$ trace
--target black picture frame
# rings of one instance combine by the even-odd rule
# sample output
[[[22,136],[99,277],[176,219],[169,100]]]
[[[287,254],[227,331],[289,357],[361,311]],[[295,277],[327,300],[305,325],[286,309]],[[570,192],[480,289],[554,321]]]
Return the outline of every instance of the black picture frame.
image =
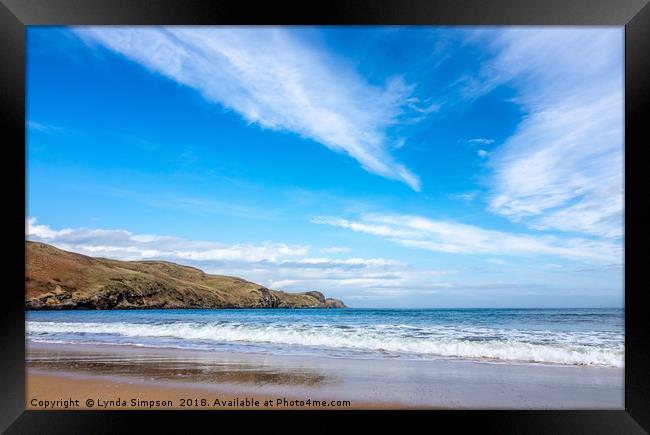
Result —
[[[233,415],[243,427],[258,421],[269,428],[288,429],[287,412],[254,411],[260,418],[244,418],[240,411],[217,412],[193,411],[25,411],[25,328],[24,289],[25,166],[25,25],[186,24],[395,24],[472,25],[625,25],[625,227],[627,235],[625,244],[625,410],[615,411],[411,411],[426,417],[428,427],[446,426],[458,430],[474,428],[486,433],[542,433],[546,434],[645,433],[650,430],[650,337],[647,330],[644,277],[647,257],[649,215],[642,207],[647,200],[644,187],[648,185],[647,159],[641,158],[642,150],[648,146],[649,122],[644,117],[650,104],[650,7],[647,0],[400,0],[350,0],[307,2],[296,4],[278,1],[253,3],[241,0],[200,0],[188,1],[158,0],[0,0],[0,120],[4,141],[0,182],[4,195],[0,210],[1,246],[6,256],[2,261],[3,284],[1,310],[0,372],[3,376],[0,413],[0,430],[15,433],[126,433],[137,427],[161,427],[165,433],[176,428],[188,428],[188,416],[192,423],[225,430],[222,418]],[[357,412],[369,422],[380,425],[388,419],[405,418],[404,412]],[[310,411],[290,412],[305,415],[315,424],[323,418]],[[337,416],[327,415],[328,426],[335,428]]]

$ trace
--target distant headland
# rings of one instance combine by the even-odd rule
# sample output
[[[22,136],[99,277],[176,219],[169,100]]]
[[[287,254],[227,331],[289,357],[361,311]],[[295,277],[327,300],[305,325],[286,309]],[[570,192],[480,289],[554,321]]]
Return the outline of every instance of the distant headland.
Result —
[[[344,302],[336,299],[327,298],[319,291],[292,293],[271,289],[236,277],[207,274],[196,268],[163,261],[125,261],[91,257],[59,249],[43,243],[26,241],[26,280],[25,307],[30,310],[97,309],[101,310],[120,309],[242,308],[345,308]]]

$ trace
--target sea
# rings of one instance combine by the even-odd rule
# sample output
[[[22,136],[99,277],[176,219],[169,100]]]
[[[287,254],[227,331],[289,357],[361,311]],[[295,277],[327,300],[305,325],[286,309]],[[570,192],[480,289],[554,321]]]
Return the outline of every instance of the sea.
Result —
[[[66,311],[27,311],[26,316],[26,337],[29,342],[71,344],[112,345],[273,354],[312,355],[332,358],[403,359],[461,359],[497,363],[550,364],[581,366],[624,367],[624,309],[341,309],[225,309]]]

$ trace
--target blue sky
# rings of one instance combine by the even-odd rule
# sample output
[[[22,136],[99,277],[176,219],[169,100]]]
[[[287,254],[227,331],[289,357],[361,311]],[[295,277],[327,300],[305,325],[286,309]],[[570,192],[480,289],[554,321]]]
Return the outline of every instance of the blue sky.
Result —
[[[88,255],[125,259],[163,259],[196,266],[209,272],[240,276],[273,288],[291,291],[320,290],[355,307],[502,307],[623,306],[623,28],[515,27],[29,27],[27,34],[27,237]]]

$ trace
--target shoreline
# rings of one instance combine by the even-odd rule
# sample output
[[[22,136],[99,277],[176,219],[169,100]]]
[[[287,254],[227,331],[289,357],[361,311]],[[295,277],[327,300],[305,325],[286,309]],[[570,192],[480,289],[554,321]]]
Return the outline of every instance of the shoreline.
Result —
[[[584,369],[598,369],[624,370],[625,366],[620,366],[585,364],[571,364],[565,363],[516,360],[482,357],[438,356],[434,355],[418,356],[401,355],[388,358],[372,354],[362,355],[339,355],[327,353],[322,354],[306,352],[296,352],[294,353],[285,353],[271,354],[278,357],[315,358],[338,360],[368,361],[368,362],[389,360],[400,361],[453,362],[502,365],[509,366],[554,367]],[[151,346],[128,343],[99,343],[95,342],[85,343],[64,342],[28,341],[27,347],[44,348],[52,347],[54,350],[60,346],[69,346],[73,348],[92,350],[113,349],[117,352],[121,349],[130,350],[150,350],[154,352],[184,352],[202,354],[234,354],[253,357],[262,356],[267,356],[271,355],[263,350],[219,350],[208,348],[194,348],[171,346]]]
[[[174,407],[138,409],[193,409],[189,407],[179,407],[181,398],[190,394],[189,399],[207,393],[206,399],[232,400],[237,397],[255,397],[262,403],[280,398],[317,401],[349,401],[351,406],[337,406],[340,409],[623,409],[623,370],[618,368],[496,363],[455,360],[422,360],[330,358],[307,356],[242,353],[233,352],[107,345],[53,344],[27,342],[27,409],[44,409],[28,403],[35,397],[45,400],[57,400],[73,394],[78,398],[92,398],[93,393],[100,392],[109,400],[126,397],[147,400],[174,400]],[[331,407],[289,406],[290,409],[332,409]],[[109,409],[137,409],[134,407],[116,407]],[[226,409],[239,409],[243,407],[234,406]],[[216,409],[211,406],[200,409]]]

